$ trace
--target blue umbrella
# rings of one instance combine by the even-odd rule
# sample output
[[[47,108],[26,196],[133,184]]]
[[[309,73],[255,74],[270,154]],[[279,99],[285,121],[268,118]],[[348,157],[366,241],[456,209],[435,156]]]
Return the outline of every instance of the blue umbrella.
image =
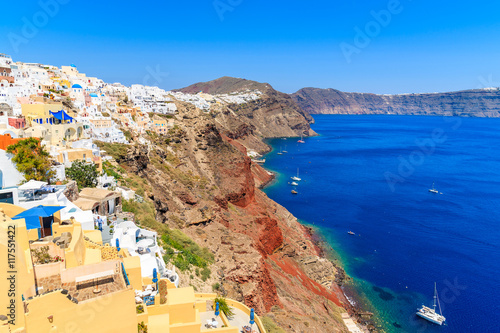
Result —
[[[119,240],[117,237],[115,244],[116,242],[116,246],[118,253],[120,250],[120,245]]]
[[[156,284],[157,288],[158,291],[158,283],[157,270],[155,267],[153,270],[153,277],[152,282]]]
[[[29,229],[34,229],[41,228],[39,217],[47,217],[51,216],[56,212],[66,207],[64,206],[44,206],[40,205],[29,209],[11,218],[14,219],[20,219],[24,218],[26,223],[26,227],[29,231]]]
[[[250,314],[250,324],[253,325],[255,323],[254,318],[255,320],[255,315],[254,310],[252,307]]]
[[[219,312],[220,314],[219,309],[219,302],[216,302],[216,305],[215,316],[219,316]]]

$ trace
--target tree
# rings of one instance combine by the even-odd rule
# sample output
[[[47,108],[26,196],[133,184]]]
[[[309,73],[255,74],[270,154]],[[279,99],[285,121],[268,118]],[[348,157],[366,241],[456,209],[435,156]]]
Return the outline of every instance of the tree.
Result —
[[[45,181],[49,183],[51,182],[55,175],[55,171],[51,169],[52,164],[49,153],[43,149],[38,138],[27,138],[7,147],[7,152],[14,155],[12,159],[18,171],[25,175],[24,176],[26,181],[32,180]]]
[[[77,182],[79,189],[87,187],[96,187],[98,182],[97,179],[98,176],[97,167],[94,163],[88,164],[83,160],[78,160],[73,162],[71,167],[66,169],[66,176],[71,179]]]

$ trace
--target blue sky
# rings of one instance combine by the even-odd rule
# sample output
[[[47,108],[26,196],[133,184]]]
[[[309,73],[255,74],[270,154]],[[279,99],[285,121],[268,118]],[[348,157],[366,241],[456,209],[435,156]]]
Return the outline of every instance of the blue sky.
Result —
[[[167,90],[228,75],[269,83],[280,91],[291,93],[303,87],[333,88],[345,91],[384,93],[400,93],[450,91],[494,85],[500,87],[500,3],[493,1],[429,1],[425,0],[355,1],[267,1],[259,0],[127,1],[28,0],[3,3],[3,16],[0,22],[0,52],[12,55],[15,61],[38,62],[56,65],[76,64],[81,72],[112,82],[156,84]],[[389,7],[393,12],[377,23],[372,13],[388,12]],[[367,36],[356,41],[357,30]],[[349,51],[356,49],[349,57],[345,57],[346,44]]]

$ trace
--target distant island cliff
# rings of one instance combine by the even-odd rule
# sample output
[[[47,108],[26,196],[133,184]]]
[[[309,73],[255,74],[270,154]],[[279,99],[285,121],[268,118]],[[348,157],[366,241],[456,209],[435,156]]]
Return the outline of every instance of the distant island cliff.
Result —
[[[393,95],[380,95],[368,93],[350,93],[332,89],[304,88],[291,95],[292,99],[306,112],[310,114],[347,114],[351,115],[370,114],[420,115],[441,115],[471,117],[500,117],[500,88],[491,88],[442,93],[409,94]]]

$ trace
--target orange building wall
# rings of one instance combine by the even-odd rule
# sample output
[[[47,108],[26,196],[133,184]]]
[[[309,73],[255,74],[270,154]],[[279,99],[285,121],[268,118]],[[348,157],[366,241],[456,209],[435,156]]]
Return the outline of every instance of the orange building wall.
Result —
[[[6,150],[9,145],[14,144],[21,140],[22,139],[14,139],[9,135],[11,134],[7,134],[3,135],[0,135],[0,149],[2,150]]]

